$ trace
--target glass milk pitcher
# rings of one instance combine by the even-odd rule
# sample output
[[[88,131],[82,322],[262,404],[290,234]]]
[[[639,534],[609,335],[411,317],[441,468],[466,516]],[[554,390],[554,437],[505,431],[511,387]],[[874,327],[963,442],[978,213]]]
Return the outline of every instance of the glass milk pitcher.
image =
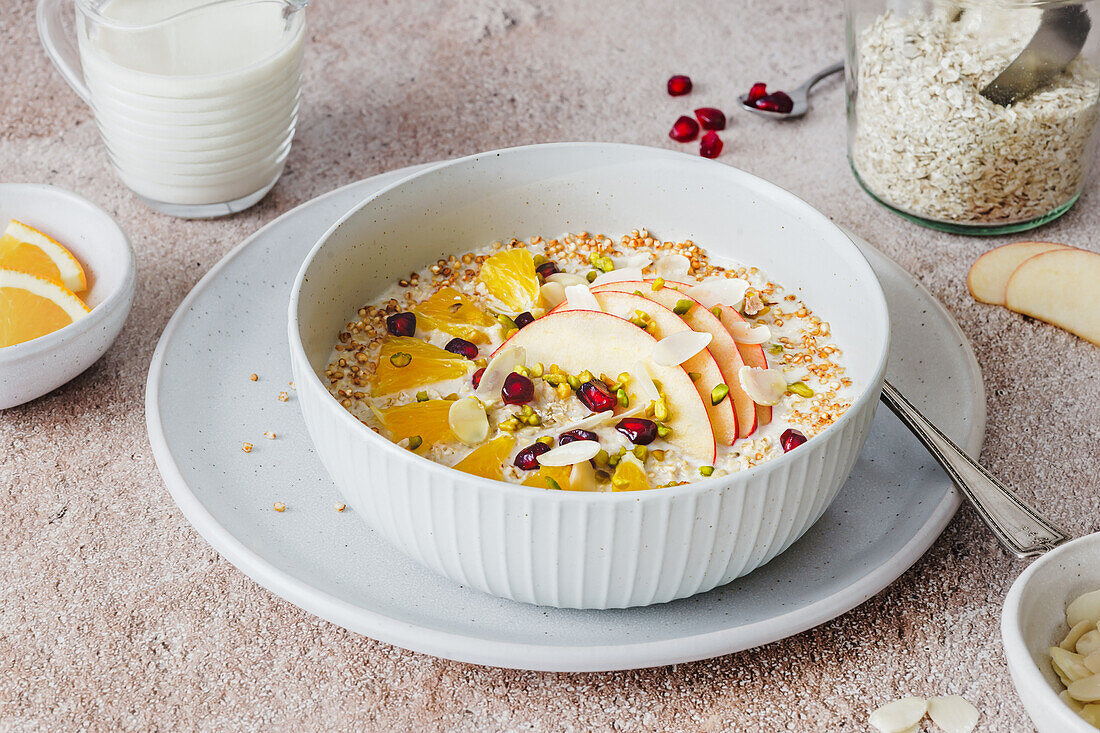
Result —
[[[297,119],[305,34],[304,9],[309,0],[37,0],[38,31],[46,51],[67,82],[91,107],[112,163],[122,181],[153,210],[185,218],[208,218],[242,211],[260,200],[279,179],[289,152]],[[65,31],[62,22],[75,3],[76,45]]]

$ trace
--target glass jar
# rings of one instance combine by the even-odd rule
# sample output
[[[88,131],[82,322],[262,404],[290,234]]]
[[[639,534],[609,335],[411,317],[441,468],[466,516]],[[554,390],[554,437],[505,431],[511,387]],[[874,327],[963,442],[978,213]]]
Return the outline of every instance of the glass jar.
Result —
[[[972,234],[993,234],[1027,230],[1053,220],[1069,209],[1079,196],[1094,157],[1100,88],[1100,29],[1092,26],[1099,18],[1096,0],[1074,3],[1026,0],[847,0],[848,153],[851,166],[862,187],[881,204],[911,220],[937,229]],[[1061,72],[1062,63],[1032,92],[1012,100],[987,88],[1025,48],[1042,24],[1046,39],[1057,23],[1084,38],[1084,47]]]

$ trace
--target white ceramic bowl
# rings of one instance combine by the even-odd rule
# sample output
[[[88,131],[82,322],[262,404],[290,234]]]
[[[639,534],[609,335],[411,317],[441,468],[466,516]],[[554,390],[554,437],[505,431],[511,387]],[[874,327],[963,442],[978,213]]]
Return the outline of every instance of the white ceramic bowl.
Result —
[[[881,387],[888,346],[888,317],[884,296],[869,265],[848,238],[825,217],[794,196],[745,172],[694,156],[635,146],[578,143],[531,146],[474,155],[412,176],[367,199],[326,234],[308,256],[293,287],[289,311],[290,352],[300,406],[319,457],[348,502],[369,525],[412,558],[455,581],[503,597],[542,605],[583,608],[629,607],[667,601],[705,591],[752,571],[785,550],[821,516],[846,478],[866,438]],[[851,377],[861,390],[851,409],[826,431],[791,453],[748,471],[678,487],[627,493],[554,492],[473,477],[432,462],[394,445],[360,423],[330,395],[321,379],[337,334],[360,305],[402,276],[444,256],[513,236],[554,235],[585,230],[615,236],[643,226],[667,239],[692,239],[717,256],[735,257],[755,265],[805,299],[832,327]]]
[[[1064,688],[1051,666],[1048,649],[1062,641],[1068,631],[1065,612],[1067,604],[1083,593],[1100,588],[1100,533],[1094,533],[1060,546],[1032,563],[1015,581],[1007,594],[1002,611],[1001,630],[1006,659],[1015,687],[1031,719],[1040,733],[1096,733],[1096,729],[1083,721],[1057,696]]]
[[[56,187],[32,184],[0,184],[0,230],[13,217],[46,233],[70,249],[86,270],[90,286],[81,296],[92,311],[87,316],[67,327],[30,341],[0,349],[0,410],[28,402],[72,380],[102,356],[117,337],[131,308],[135,277],[134,255],[127,237],[109,214],[80,196]]]

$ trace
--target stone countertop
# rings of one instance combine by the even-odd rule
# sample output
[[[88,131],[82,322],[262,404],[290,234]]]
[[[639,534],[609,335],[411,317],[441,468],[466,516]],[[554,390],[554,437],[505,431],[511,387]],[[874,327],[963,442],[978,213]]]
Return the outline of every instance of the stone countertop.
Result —
[[[755,80],[788,86],[842,55],[844,31],[839,3],[683,1],[672,5],[533,0],[432,0],[343,3],[319,1],[310,9],[306,77],[298,132],[283,179],[262,203],[241,215],[213,221],[180,221],[148,211],[123,187],[110,169],[89,112],[55,72],[38,44],[31,0],[10,0],[0,13],[0,180],[49,183],[75,191],[107,209],[130,235],[138,256],[137,297],[128,324],[110,352],[82,376],[45,397],[0,415],[0,565],[0,671],[0,728],[20,730],[201,728],[430,730],[864,730],[870,709],[902,695],[962,694],[981,709],[983,730],[1031,729],[1012,687],[999,640],[999,610],[1009,585],[1026,564],[1001,551],[970,508],[964,507],[931,550],[894,584],[858,608],[809,632],[750,651],[676,667],[601,674],[546,674],[475,667],[415,654],[347,632],[271,595],[219,557],[181,516],[157,474],[145,432],[143,397],[147,365],[162,328],[189,289],[225,253],[260,226],[303,201],[355,180],[394,168],[494,148],[547,141],[598,140],[676,147],[665,135],[673,119],[696,106],[715,105],[732,112],[721,160],[777,182],[875,244],[926,284],[958,320],[977,352],[987,387],[988,425],[983,461],[1077,536],[1100,528],[1100,486],[1095,455],[1100,427],[1100,349],[1049,326],[972,300],[965,289],[965,271],[978,254],[1007,239],[964,238],[919,228],[883,210],[859,189],[845,162],[844,90],[837,77],[820,85],[808,118],[779,125],[733,111],[736,96]],[[1098,250],[1100,179],[1093,179],[1076,207],[1037,236]],[[674,72],[692,75],[696,92],[685,100],[667,97],[664,81]]]

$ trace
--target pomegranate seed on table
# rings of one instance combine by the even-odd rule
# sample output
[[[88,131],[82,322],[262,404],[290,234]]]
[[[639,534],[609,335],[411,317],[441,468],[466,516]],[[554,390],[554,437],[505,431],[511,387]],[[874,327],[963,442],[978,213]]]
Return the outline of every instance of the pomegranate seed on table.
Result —
[[[788,452],[808,441],[804,434],[797,430],[789,428],[781,434],[781,444],[785,452]]]
[[[674,96],[681,96],[691,93],[693,86],[690,77],[683,75],[674,75],[667,81],[667,90],[669,95]]]
[[[748,102],[753,103],[767,95],[766,86],[763,82],[757,82],[752,85],[748,94]]]
[[[699,132],[699,124],[693,119],[686,116],[681,116],[674,123],[669,133],[669,137],[678,142],[689,142],[695,140]]]
[[[550,446],[541,442],[536,442],[520,451],[514,460],[514,465],[518,468],[529,471],[541,468],[536,458],[550,450]]]
[[[694,113],[702,128],[706,130],[723,130],[726,126],[726,117],[722,111],[716,108],[706,107],[694,110]]]
[[[717,158],[720,154],[723,148],[723,142],[715,131],[708,131],[702,138],[700,146],[700,155],[707,158]]]
[[[473,373],[472,378],[472,383],[475,390],[479,387],[481,379],[485,372],[485,368],[479,368]]]
[[[456,337],[449,341],[444,347],[446,351],[463,356],[468,359],[472,360],[477,358],[479,351],[476,345],[466,340]]]
[[[582,429],[574,429],[562,433],[559,437],[559,445],[565,445],[572,442],[585,440],[598,441],[598,436],[594,432]]]
[[[786,114],[792,111],[793,107],[793,102],[789,96],[784,92],[778,91],[767,95],[755,101],[754,106],[758,109]]]
[[[514,372],[507,377],[501,390],[502,399],[506,404],[519,405],[525,404],[531,401],[534,397],[534,386],[532,381],[527,377]]]
[[[642,418],[623,418],[616,426],[616,430],[626,436],[630,441],[636,445],[647,445],[655,440],[657,436],[657,426],[654,421]]]
[[[534,316],[529,312],[522,312],[513,319],[517,327],[521,329],[535,320]]]
[[[617,397],[612,393],[602,381],[594,379],[582,384],[577,391],[577,396],[586,407],[594,412],[602,412],[612,410],[618,403]]]
[[[388,332],[395,336],[405,336],[410,337],[414,335],[416,328],[416,315],[410,312],[400,312],[387,317],[386,322]]]
[[[546,262],[536,267],[536,273],[544,279],[544,280],[560,271],[555,262]]]

